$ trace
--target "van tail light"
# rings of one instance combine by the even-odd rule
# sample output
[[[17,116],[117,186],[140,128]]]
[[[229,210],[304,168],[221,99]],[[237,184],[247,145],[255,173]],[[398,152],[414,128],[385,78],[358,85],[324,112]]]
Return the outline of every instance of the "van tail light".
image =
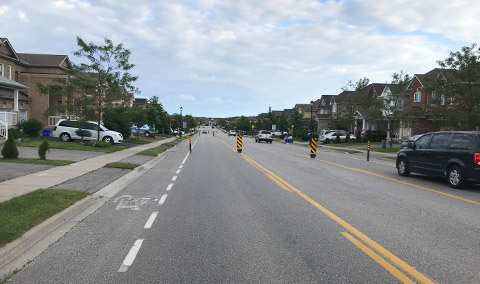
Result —
[[[57,127],[58,126],[54,126],[53,131],[56,131]]]
[[[480,153],[474,153],[474,163],[478,165],[480,165]]]
[[[326,136],[322,136],[321,139],[324,139],[325,137]]]

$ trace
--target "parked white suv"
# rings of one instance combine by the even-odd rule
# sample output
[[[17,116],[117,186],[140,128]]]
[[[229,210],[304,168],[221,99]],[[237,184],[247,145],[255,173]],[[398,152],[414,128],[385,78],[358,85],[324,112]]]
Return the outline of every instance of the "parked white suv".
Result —
[[[62,141],[66,142],[72,140],[79,140],[82,138],[76,134],[76,130],[81,129],[87,130],[91,133],[91,137],[84,137],[83,140],[97,140],[97,126],[98,126],[97,122],[89,121],[82,121],[61,119],[55,125],[53,130],[52,137],[58,138]],[[109,130],[102,125],[100,125],[100,140],[112,144],[116,143],[117,144],[123,142],[123,137],[121,133],[114,131]]]

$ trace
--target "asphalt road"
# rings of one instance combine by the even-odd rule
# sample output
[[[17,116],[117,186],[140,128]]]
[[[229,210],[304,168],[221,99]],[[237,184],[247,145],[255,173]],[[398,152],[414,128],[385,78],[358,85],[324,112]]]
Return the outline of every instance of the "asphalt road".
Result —
[[[479,217],[480,187],[474,186],[462,191],[451,189],[444,181],[415,175],[408,178],[397,176],[393,161],[377,160],[366,161],[364,157],[320,149],[316,159],[309,159],[309,148],[279,143],[256,143],[250,138],[244,138],[242,155],[235,152],[236,138],[217,132],[214,138],[210,129],[209,135],[195,136],[192,154],[188,155],[188,143],[183,143],[158,164],[92,214],[13,277],[12,283],[399,283],[480,283],[480,222]]]

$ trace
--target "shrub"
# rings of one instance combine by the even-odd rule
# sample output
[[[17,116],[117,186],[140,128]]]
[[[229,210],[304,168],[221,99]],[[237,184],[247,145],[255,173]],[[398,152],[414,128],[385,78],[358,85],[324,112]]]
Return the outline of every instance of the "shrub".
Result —
[[[8,130],[8,134],[9,138],[11,135],[15,140],[19,138],[20,136],[20,134],[18,130],[14,128],[12,128]]]
[[[308,141],[309,139],[309,135],[305,133],[302,133],[301,136],[302,141]]]
[[[6,159],[16,159],[18,156],[19,155],[18,150],[16,146],[15,140],[14,140],[13,136],[9,136],[3,147],[1,152],[2,156]]]
[[[31,137],[35,137],[39,135],[39,133],[43,128],[43,123],[38,120],[34,118],[30,118],[30,119],[24,121],[19,124],[19,127],[22,132]]]
[[[346,143],[349,143],[351,139],[350,137],[350,133],[347,133],[346,137],[346,141],[345,139]]]
[[[47,151],[50,152],[49,145],[47,140],[44,140],[39,147],[38,152],[40,160],[46,160],[46,153]]]
[[[365,135],[366,139],[366,142],[370,141],[371,142],[372,142],[371,133],[371,131],[369,130],[366,131],[366,137]]]
[[[107,148],[112,146],[108,143],[103,141],[97,141],[94,145],[95,147],[102,148]]]
[[[154,133],[150,133],[148,137],[152,138],[156,138],[155,137]]]
[[[330,139],[328,138],[326,138],[325,141],[326,144],[330,144]]]
[[[341,143],[341,139],[340,136],[336,136],[335,140],[334,141],[335,144],[340,144]]]
[[[120,132],[125,138],[130,137],[132,124],[131,123],[131,117],[128,108],[122,107],[114,107],[105,111],[103,118],[103,122],[105,127],[112,130]]]
[[[79,128],[75,131],[76,135],[80,136],[82,141],[83,141],[84,136],[85,137],[91,137],[92,135],[92,133],[88,130]]]
[[[383,134],[381,130],[379,129],[376,134],[376,135],[375,141],[377,142],[381,142],[382,140]]]
[[[355,142],[361,143],[362,141],[361,134],[358,134],[356,137]]]

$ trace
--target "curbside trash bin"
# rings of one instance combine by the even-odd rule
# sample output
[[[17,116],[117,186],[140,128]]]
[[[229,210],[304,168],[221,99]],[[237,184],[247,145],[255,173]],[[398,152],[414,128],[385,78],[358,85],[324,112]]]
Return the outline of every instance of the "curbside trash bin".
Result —
[[[43,130],[43,136],[46,137],[50,136],[50,130]]]
[[[386,143],[387,141],[386,140],[382,140],[382,148],[386,149],[384,148],[386,148]]]

